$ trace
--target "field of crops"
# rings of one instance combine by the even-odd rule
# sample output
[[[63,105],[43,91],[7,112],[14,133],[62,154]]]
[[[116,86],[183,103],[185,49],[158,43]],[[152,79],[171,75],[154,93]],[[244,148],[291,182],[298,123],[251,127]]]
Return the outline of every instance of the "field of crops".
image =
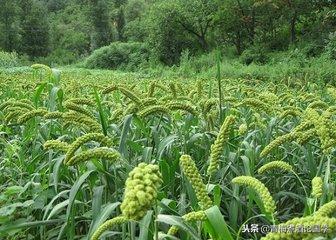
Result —
[[[149,79],[128,75],[108,75],[85,71],[72,73],[53,70],[43,65],[36,65],[22,73],[0,73],[0,239],[109,239],[136,240],[180,239],[184,240],[295,239],[332,239],[336,237],[335,149],[336,139],[336,87],[313,84],[278,84],[239,79]]]

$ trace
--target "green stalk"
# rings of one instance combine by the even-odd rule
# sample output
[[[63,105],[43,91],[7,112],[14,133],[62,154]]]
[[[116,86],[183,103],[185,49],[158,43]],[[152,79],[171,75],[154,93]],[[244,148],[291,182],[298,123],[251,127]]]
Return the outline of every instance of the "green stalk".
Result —
[[[158,222],[155,220],[154,220],[154,240],[159,240],[159,238],[158,231],[159,233]],[[156,220],[159,212],[158,211],[158,206],[157,201],[154,207],[154,210],[155,218]]]
[[[222,103],[222,96],[221,79],[221,70],[220,66],[221,64],[220,51],[218,48],[217,53],[217,74],[216,76],[218,85],[219,95],[219,106],[220,122],[224,121],[223,120]]]
[[[300,184],[302,187],[304,191],[306,198],[305,204],[307,205],[307,201],[309,197],[309,195],[308,195],[305,187],[301,179],[296,172],[292,171],[292,173],[293,173],[300,183]]]

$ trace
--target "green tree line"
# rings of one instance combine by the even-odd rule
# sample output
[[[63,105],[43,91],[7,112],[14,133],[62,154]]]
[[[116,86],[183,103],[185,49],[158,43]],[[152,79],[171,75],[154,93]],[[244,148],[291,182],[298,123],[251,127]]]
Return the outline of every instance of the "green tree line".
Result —
[[[29,0],[0,0],[0,49],[10,52],[14,51],[31,59],[47,56],[65,63],[71,63],[88,55],[96,49],[114,42],[140,42],[146,44],[155,58],[168,65],[177,64],[183,51],[187,50],[194,55],[208,52],[215,48],[233,46],[237,54],[242,54],[245,50],[258,46],[270,51],[277,50],[284,50],[293,45],[303,44],[311,46],[312,55],[319,54],[331,40],[335,43],[336,19],[336,1],[331,0],[200,0]]]

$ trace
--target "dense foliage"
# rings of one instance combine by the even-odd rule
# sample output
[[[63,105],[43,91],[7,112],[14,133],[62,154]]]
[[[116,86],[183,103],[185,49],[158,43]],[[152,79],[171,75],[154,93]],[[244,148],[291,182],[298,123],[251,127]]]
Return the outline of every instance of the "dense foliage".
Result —
[[[131,42],[125,43],[120,42],[116,42],[106,46],[98,49],[93,52],[91,56],[86,59],[85,63],[85,67],[89,68],[114,69],[122,69],[133,70],[138,67],[149,59],[149,51],[144,44],[140,43]]]
[[[336,2],[331,0],[316,0],[312,1],[296,0],[287,1],[283,0],[230,0],[226,1],[216,0],[172,0],[168,1],[118,0],[1,0],[0,19],[0,49],[10,52],[14,51],[22,55],[27,55],[32,59],[37,59],[49,63],[69,64],[80,60],[89,55],[97,48],[109,45],[114,41],[127,42],[140,42],[146,44],[151,51],[152,58],[163,64],[171,65],[178,64],[182,53],[187,50],[192,55],[197,55],[208,52],[216,48],[223,48],[234,45],[236,53],[248,55],[245,62],[265,62],[254,50],[262,48],[265,52],[287,50],[291,45],[307,50],[307,56],[318,56],[325,53],[335,60]]]

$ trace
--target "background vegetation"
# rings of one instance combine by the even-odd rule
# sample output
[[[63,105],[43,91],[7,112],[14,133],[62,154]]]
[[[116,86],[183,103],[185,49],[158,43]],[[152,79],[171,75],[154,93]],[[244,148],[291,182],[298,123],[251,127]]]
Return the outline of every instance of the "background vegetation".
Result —
[[[172,0],[168,1],[136,0],[19,0],[1,0],[0,21],[0,49],[6,52],[16,52],[24,64],[27,60],[45,63],[49,65],[65,65],[77,63],[84,67],[119,69],[136,71],[166,66],[181,66],[188,60],[194,60],[192,65],[207,61],[207,66],[213,61],[211,53],[214,49],[220,49],[227,60],[237,60],[244,65],[254,64],[259,65],[275,65],[274,61],[286,63],[288,55],[298,60],[294,65],[305,68],[307,59],[322,57],[324,62],[333,61],[336,57],[336,2],[331,0],[316,0],[312,1],[296,0],[230,0],[226,1],[214,0]],[[288,54],[279,53],[287,50]]]

